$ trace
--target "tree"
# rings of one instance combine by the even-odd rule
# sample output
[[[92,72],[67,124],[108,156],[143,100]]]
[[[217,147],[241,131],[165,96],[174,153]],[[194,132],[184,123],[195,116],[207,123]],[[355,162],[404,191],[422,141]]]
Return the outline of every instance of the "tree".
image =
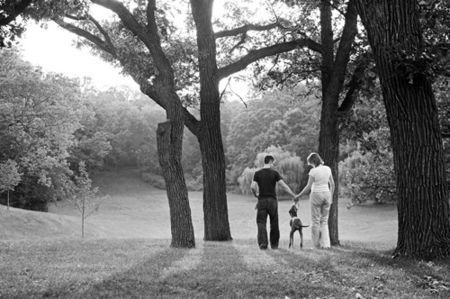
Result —
[[[17,21],[16,18],[21,14],[29,7],[33,0],[18,0],[16,1],[0,0],[0,48],[10,46],[12,41],[24,31],[23,23]]]
[[[319,1],[292,1],[280,1],[297,9],[301,21],[297,28],[303,28],[304,32],[297,29],[303,36],[307,36],[314,46],[310,45],[306,46],[303,52],[299,51],[291,53],[282,59],[277,55],[275,61],[282,60],[287,67],[271,68],[267,74],[272,79],[282,84],[292,84],[297,78],[300,82],[321,80],[322,104],[320,122],[319,143],[318,150],[325,162],[332,170],[333,175],[338,181],[339,137],[339,117],[352,108],[358,88],[358,78],[364,68],[364,63],[360,67],[356,67],[349,81],[349,87],[339,106],[340,98],[343,93],[345,80],[347,76],[347,67],[351,56],[357,56],[352,59],[358,62],[359,52],[353,47],[357,30],[357,14],[354,0],[348,2],[323,0]],[[339,245],[338,222],[338,186],[336,186],[328,222],[329,226],[331,245]],[[313,22],[314,17],[307,17],[318,14],[321,19],[317,22]],[[333,13],[333,9],[336,13],[337,17]]]
[[[98,210],[101,203],[105,198],[98,195],[98,187],[92,187],[92,182],[86,170],[86,166],[84,161],[81,161],[78,166],[79,166],[78,170],[79,174],[75,176],[74,180],[73,193],[71,199],[77,209],[80,213],[81,219],[81,227],[82,239],[85,235],[85,220],[91,215]]]
[[[0,71],[0,162],[11,160],[16,161],[19,172],[23,173],[22,179],[15,189],[15,196],[12,206],[30,209],[46,210],[47,202],[62,197],[65,192],[64,178],[71,174],[67,161],[70,149],[74,144],[73,134],[80,126],[81,105],[79,99],[80,90],[77,82],[57,74],[45,74],[40,70],[21,60],[15,49],[1,49],[0,54],[0,63],[3,67]]]
[[[56,16],[52,16],[60,26],[84,38],[106,59],[120,64],[123,68],[140,85],[140,89],[168,112],[168,118],[173,122],[177,122],[177,131],[170,134],[178,140],[177,135],[183,132],[178,126],[182,121],[198,139],[202,155],[204,190],[204,204],[205,240],[231,240],[228,219],[225,182],[225,162],[220,125],[220,94],[218,90],[219,81],[245,68],[250,64],[262,58],[301,47],[311,47],[317,50],[319,45],[310,39],[298,34],[286,41],[251,51],[235,60],[226,59],[223,66],[218,67],[216,53],[216,41],[220,39],[234,38],[238,36],[246,36],[248,32],[272,29],[286,30],[278,20],[266,26],[244,26],[233,29],[214,32],[212,28],[212,11],[213,1],[191,1],[192,15],[196,27],[197,45],[192,45],[190,36],[183,36],[175,31],[165,12],[171,8],[163,2],[157,10],[154,1],[134,3],[136,8],[131,12],[123,3],[113,0],[92,0],[91,3],[105,7],[117,15],[120,21],[102,25],[84,10],[74,14],[65,14],[65,18]],[[200,119],[198,119],[183,106],[180,95],[185,92],[182,87],[192,83],[194,91],[199,90],[198,100],[192,100],[189,92],[182,97],[189,102],[200,102]],[[181,151],[179,143],[174,143],[169,147],[160,147],[163,149],[176,147],[176,153]],[[289,30],[292,34],[298,31],[296,27]],[[178,176],[183,176],[180,167]],[[188,46],[184,48],[181,42]],[[167,132],[165,128],[160,133]]]
[[[357,9],[366,30],[375,59],[382,88],[384,102],[391,134],[391,141],[394,157],[394,166],[396,174],[398,201],[398,240],[394,256],[407,256],[428,259],[450,255],[450,226],[448,193],[444,166],[442,142],[435,99],[427,67],[428,63],[424,50],[423,38],[419,20],[419,9],[417,1],[383,0],[370,1],[357,0]]]
[[[16,162],[12,160],[8,159],[8,160],[0,164],[0,193],[6,191],[7,193],[7,204],[8,210],[10,205],[10,191],[14,191],[14,189],[19,183],[21,179],[22,174],[18,171]]]

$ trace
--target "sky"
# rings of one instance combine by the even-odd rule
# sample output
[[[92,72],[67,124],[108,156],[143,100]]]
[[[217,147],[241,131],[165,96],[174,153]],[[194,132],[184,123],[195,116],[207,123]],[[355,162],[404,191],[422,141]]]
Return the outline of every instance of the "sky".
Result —
[[[99,89],[104,90],[114,86],[127,86],[135,90],[139,90],[138,86],[130,77],[120,74],[120,69],[114,67],[91,53],[88,48],[79,49],[75,47],[75,41],[77,37],[73,34],[61,28],[56,24],[52,22],[47,23],[45,28],[38,24],[31,22],[26,26],[26,30],[22,37],[20,44],[24,59],[28,61],[34,65],[39,66],[46,72],[55,72],[64,74],[69,77],[75,77],[79,78],[90,77],[93,85]],[[110,18],[112,14],[107,10],[95,5],[91,6],[91,14],[98,20]],[[240,95],[245,97],[248,89],[248,83],[233,79],[233,91],[242,91]],[[223,11],[223,3],[220,1],[216,1],[213,14],[218,18]],[[225,88],[227,79],[220,83],[220,88]]]
[[[128,86],[134,89],[138,89],[137,84],[129,77],[120,74],[120,69],[115,68],[111,65],[89,52],[88,48],[78,49],[74,46],[76,36],[59,27],[54,23],[48,23],[46,30],[37,24],[31,22],[27,27],[20,44],[24,59],[30,62],[34,65],[41,66],[44,71],[62,73],[70,77],[91,77],[93,85],[100,89],[107,89],[108,87],[122,85]]]

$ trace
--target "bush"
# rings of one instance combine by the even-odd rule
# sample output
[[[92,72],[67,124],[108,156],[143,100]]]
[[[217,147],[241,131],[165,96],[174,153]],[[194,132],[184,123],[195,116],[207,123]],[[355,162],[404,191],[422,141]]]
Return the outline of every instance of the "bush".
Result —
[[[141,172],[141,177],[144,182],[148,183],[152,186],[159,189],[164,190],[166,189],[164,178],[162,176],[148,172],[143,172],[142,174]]]
[[[355,150],[349,153],[347,158],[339,163],[339,169],[340,175],[339,179],[342,187],[340,189],[341,195],[351,198],[351,205],[359,204],[371,200],[379,203],[396,200],[396,186],[392,151],[388,148],[379,147],[375,152],[361,150],[359,145]],[[367,136],[368,138],[380,133],[378,130]]]
[[[252,168],[246,167],[238,179],[239,191],[243,194],[251,194],[250,186],[253,179],[254,173],[264,165],[264,157],[267,155],[272,155],[275,159],[274,169],[278,171],[284,180],[291,188],[294,192],[298,192],[304,168],[303,163],[300,158],[278,146],[270,146],[263,153],[258,153],[254,163],[256,167]],[[277,186],[277,194],[284,196],[285,192]]]

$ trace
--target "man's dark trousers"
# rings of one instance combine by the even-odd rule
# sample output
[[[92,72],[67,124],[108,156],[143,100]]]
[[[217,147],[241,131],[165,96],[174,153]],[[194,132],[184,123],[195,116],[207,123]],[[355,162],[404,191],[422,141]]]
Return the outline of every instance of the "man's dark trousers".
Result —
[[[278,218],[277,203],[277,199],[273,197],[264,197],[258,199],[257,208],[257,223],[258,231],[257,238],[259,247],[263,249],[267,248],[268,244],[266,224],[267,222],[267,215],[270,219],[270,243],[272,248],[277,248],[278,246],[280,236]]]

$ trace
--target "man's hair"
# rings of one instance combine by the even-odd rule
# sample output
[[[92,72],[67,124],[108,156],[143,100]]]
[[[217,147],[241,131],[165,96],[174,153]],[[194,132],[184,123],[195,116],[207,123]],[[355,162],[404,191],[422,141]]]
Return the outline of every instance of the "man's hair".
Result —
[[[269,155],[265,156],[264,160],[264,164],[267,164],[274,161],[274,157],[272,155]]]
[[[314,165],[315,167],[321,164],[324,164],[324,162],[320,156],[319,154],[315,153],[311,153],[307,158],[307,162],[310,164]]]

